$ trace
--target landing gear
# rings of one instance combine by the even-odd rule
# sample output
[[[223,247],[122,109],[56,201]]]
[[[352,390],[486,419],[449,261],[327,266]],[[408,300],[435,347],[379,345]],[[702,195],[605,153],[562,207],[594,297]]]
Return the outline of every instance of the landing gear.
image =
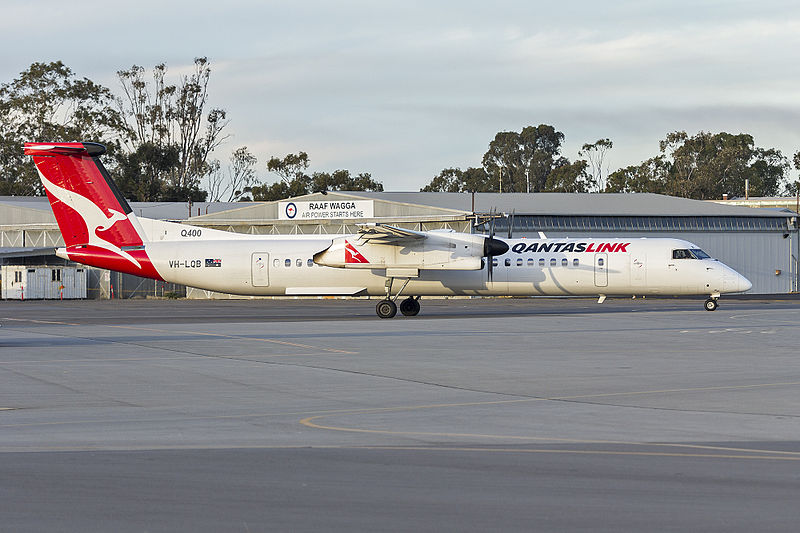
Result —
[[[380,301],[376,306],[376,311],[377,315],[381,318],[392,318],[396,315],[397,311],[397,306],[392,300],[386,299]]]
[[[415,316],[419,313],[420,309],[420,305],[417,298],[409,297],[401,302],[399,309],[401,313],[405,316]]]
[[[391,292],[394,279],[392,276],[386,279],[385,288],[385,299],[380,301],[376,306],[376,313],[381,318],[392,318],[396,315],[398,307],[395,302],[411,280],[406,279],[402,286],[395,296],[392,299]],[[400,304],[400,310],[403,315],[408,316],[416,316],[420,310],[420,305],[418,301],[419,297],[415,297],[411,296],[403,300]]]
[[[704,302],[704,307],[706,311],[715,311],[718,307],[718,303],[716,298],[709,298]]]

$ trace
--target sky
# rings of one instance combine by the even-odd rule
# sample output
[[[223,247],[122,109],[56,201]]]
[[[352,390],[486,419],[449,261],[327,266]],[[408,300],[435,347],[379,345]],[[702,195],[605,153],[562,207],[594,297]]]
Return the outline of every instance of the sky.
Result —
[[[582,144],[608,137],[615,145],[606,158],[610,170],[638,163],[658,153],[658,144],[670,131],[750,133],[759,147],[779,149],[790,158],[800,147],[800,4],[795,1],[563,1],[425,2],[324,1],[284,2],[252,1],[96,1],[4,0],[0,28],[0,83],[9,82],[33,63],[61,60],[76,73],[121,93],[115,72],[135,64],[149,68],[165,62],[174,81],[201,55],[211,60],[210,105],[228,111],[230,139],[214,155],[225,162],[235,148],[245,145],[259,160],[259,176],[269,183],[277,177],[266,172],[266,160],[302,150],[308,153],[313,171],[369,172],[390,191],[415,191],[429,182],[442,168],[477,166],[497,131],[519,131],[527,125],[550,124],[566,135],[562,154],[574,161]]]

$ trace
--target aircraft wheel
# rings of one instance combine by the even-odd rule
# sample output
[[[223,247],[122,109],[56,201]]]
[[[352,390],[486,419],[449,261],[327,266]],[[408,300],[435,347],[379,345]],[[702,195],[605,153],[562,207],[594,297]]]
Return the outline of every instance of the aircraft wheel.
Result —
[[[710,298],[705,301],[704,306],[705,310],[708,311],[715,311],[718,307],[718,303],[716,299]]]
[[[397,311],[397,305],[392,301],[387,299],[379,302],[376,306],[376,311],[377,315],[381,318],[392,318],[396,315]]]
[[[401,302],[400,307],[399,307],[402,314],[406,316],[415,316],[419,313],[420,309],[420,305],[417,299],[410,297]]]

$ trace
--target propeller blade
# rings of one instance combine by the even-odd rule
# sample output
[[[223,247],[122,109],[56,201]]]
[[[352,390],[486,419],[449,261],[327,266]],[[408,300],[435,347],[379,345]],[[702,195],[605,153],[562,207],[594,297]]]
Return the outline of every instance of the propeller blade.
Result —
[[[515,211],[513,209],[509,219],[508,234],[508,238],[511,240],[512,236]]]

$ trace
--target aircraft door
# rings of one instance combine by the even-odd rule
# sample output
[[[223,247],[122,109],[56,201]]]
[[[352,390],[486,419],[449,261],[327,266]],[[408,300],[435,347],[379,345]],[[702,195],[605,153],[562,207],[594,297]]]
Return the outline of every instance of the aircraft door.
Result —
[[[269,286],[269,254],[265,252],[256,252],[251,255],[251,265],[252,285],[255,287],[262,287]]]
[[[607,264],[608,258],[608,253],[596,253],[594,257],[594,274],[595,286],[600,287],[604,287],[608,286],[608,268]]]

